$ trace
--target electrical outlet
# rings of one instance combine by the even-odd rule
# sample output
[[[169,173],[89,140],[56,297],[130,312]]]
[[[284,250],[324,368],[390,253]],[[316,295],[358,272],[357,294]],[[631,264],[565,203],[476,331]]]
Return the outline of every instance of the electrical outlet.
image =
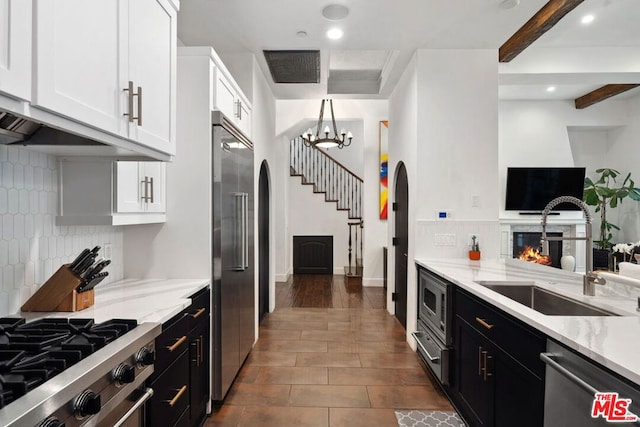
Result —
[[[112,257],[112,244],[110,243],[104,243],[103,246],[103,250],[104,258],[107,259],[111,259]]]

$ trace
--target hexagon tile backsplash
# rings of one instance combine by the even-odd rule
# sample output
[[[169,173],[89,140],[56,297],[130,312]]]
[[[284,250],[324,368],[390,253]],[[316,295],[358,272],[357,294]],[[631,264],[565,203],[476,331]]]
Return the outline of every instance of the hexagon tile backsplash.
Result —
[[[63,264],[70,262],[84,248],[108,243],[112,245],[112,262],[106,270],[110,273],[105,283],[121,279],[123,275],[122,258],[123,233],[121,227],[101,226],[57,226],[54,221],[58,211],[58,171],[56,157],[17,147],[0,145],[0,316],[18,312],[21,305]]]

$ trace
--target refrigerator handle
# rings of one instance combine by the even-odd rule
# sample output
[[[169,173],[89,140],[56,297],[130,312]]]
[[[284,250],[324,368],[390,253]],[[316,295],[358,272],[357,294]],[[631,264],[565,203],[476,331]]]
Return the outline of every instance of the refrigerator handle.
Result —
[[[249,268],[249,235],[248,231],[249,227],[249,217],[248,213],[249,193],[243,193],[243,219],[244,217],[243,226],[243,269]]]
[[[234,193],[235,205],[234,244],[234,254],[235,258],[233,270],[240,271],[245,271],[246,233],[246,216],[245,193]]]

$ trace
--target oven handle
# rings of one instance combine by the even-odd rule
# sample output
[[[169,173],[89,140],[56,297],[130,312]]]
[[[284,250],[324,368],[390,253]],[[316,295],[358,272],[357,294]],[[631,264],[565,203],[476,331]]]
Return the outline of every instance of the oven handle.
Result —
[[[118,427],[122,426],[133,413],[149,399],[154,395],[154,390],[151,388],[146,388],[143,394],[129,410],[115,423],[113,427]]]
[[[432,356],[419,339],[415,331],[410,334],[415,338],[416,342],[427,356],[431,362],[435,363],[439,361],[441,357],[437,356]]]

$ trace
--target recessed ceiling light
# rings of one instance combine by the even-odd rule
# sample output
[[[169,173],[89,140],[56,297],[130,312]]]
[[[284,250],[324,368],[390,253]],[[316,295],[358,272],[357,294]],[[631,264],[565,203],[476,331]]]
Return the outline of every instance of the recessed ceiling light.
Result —
[[[556,87],[554,86],[550,86],[546,88],[547,92],[554,92],[556,89]]]
[[[307,37],[307,33],[308,32],[300,30],[302,31],[298,31],[296,34],[299,38],[303,38]]]
[[[499,8],[504,9],[510,9],[515,7],[519,5],[520,1],[521,0],[503,0],[498,6]]]
[[[582,17],[581,22],[583,24],[588,24],[594,21],[595,18],[594,15],[589,14]]]
[[[322,11],[322,15],[327,19],[331,21],[337,21],[343,19],[347,17],[349,13],[349,9],[343,5],[333,4],[334,5],[329,5],[325,7]]]
[[[326,34],[329,39],[335,40],[339,39],[343,37],[343,32],[341,29],[337,28],[333,28],[333,29],[328,30]]]

